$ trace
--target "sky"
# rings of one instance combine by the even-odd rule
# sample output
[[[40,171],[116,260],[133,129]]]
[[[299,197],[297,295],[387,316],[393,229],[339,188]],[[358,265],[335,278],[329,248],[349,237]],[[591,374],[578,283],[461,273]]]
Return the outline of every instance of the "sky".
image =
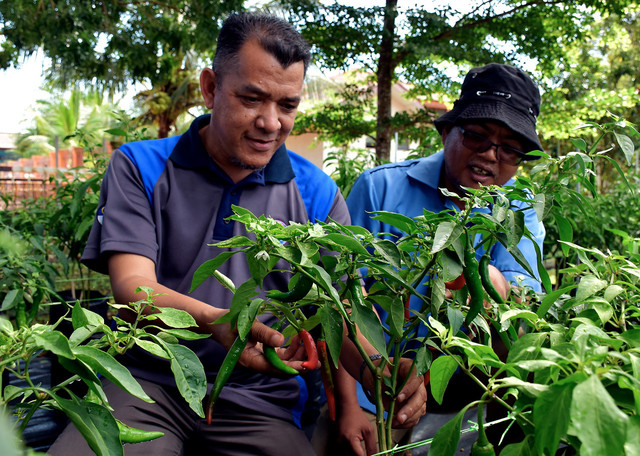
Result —
[[[43,83],[42,74],[42,56],[35,56],[25,61],[19,69],[0,70],[0,103],[2,107],[0,111],[0,133],[15,133],[23,131],[32,124],[28,121],[32,115],[29,109],[35,106],[37,100],[50,98],[48,93],[40,89]]]

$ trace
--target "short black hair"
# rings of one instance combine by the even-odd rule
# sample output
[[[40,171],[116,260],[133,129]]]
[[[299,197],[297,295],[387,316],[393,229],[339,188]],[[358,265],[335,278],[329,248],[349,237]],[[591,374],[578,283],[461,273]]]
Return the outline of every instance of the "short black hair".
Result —
[[[261,13],[242,12],[230,15],[224,22],[218,36],[216,52],[213,62],[213,69],[219,76],[224,73],[224,68],[232,63],[243,45],[251,39],[256,39],[263,49],[274,56],[285,69],[292,64],[303,61],[305,75],[311,58],[310,45],[291,24],[277,17]]]

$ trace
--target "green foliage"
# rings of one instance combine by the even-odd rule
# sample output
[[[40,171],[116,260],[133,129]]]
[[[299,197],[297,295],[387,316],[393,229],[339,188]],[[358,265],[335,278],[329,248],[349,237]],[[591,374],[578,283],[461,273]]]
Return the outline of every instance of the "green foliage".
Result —
[[[338,186],[342,195],[346,198],[350,192],[356,180],[364,171],[372,166],[374,159],[372,152],[367,150],[349,150],[339,149],[328,153],[324,163],[331,171],[331,177]]]
[[[54,281],[57,276],[57,271],[49,261],[48,255],[49,253],[43,241],[45,238],[36,234],[20,233],[7,226],[2,226],[0,230],[0,296],[2,300],[0,312],[11,312],[19,327],[27,327],[33,323],[41,310],[41,306],[54,292],[55,287]]]
[[[194,65],[210,65],[222,18],[231,12],[243,9],[243,0],[216,2],[205,0],[188,1],[184,0],[125,2],[89,2],[78,0],[62,2],[24,2],[20,0],[6,0],[0,6],[0,33],[3,38],[0,48],[0,69],[19,65],[23,57],[41,51],[51,62],[46,71],[47,81],[55,87],[67,88],[77,84],[117,93],[126,91],[129,84],[139,82],[149,84],[152,88],[141,93],[140,97],[145,105],[145,119],[157,124],[159,137],[166,137],[179,116],[191,107],[199,105],[196,95],[197,83],[191,75]]]
[[[37,105],[34,126],[26,133],[20,136],[16,143],[17,151],[24,156],[38,155],[55,150],[56,145],[61,149],[75,147],[101,145],[106,129],[110,127],[111,120],[110,111],[115,108],[109,103],[105,101],[103,94],[95,90],[84,93],[76,87],[67,94],[55,94],[51,100],[38,100]]]
[[[187,113],[192,108],[205,106],[200,91],[199,72],[196,66],[198,62],[194,55],[187,54],[181,67],[173,69],[167,81],[156,84],[152,89],[143,91],[136,94],[135,99],[143,106],[143,113],[135,120],[142,125],[154,125],[158,127],[158,138],[168,137],[171,129],[175,127],[180,117]]]
[[[356,81],[347,81],[344,85],[340,85],[335,93],[331,93],[330,89],[325,89],[325,96],[329,98],[319,104],[300,112],[296,119],[293,134],[309,133],[318,133],[319,140],[328,141],[335,146],[343,146],[363,136],[375,139],[375,110],[372,96],[373,88],[364,81],[358,81],[356,72]],[[326,128],[332,124],[337,128]]]
[[[98,160],[99,167],[92,170],[84,167],[76,170],[74,175],[56,175],[51,177],[51,183],[54,187],[54,194],[47,206],[48,210],[46,224],[48,235],[52,238],[51,242],[64,252],[66,259],[62,264],[61,273],[72,281],[72,293],[75,299],[75,284],[77,280],[81,285],[81,290],[88,292],[91,288],[90,283],[84,281],[89,271],[81,264],[80,259],[87,242],[90,231],[94,223],[98,204],[100,187],[106,168],[106,162],[104,158]]]
[[[637,92],[638,81],[640,77],[640,57],[634,45],[640,35],[640,28],[638,24],[639,6],[635,4],[629,6],[622,11],[609,13],[594,17],[592,21],[586,24],[583,33],[583,39],[567,46],[565,59],[558,63],[557,72],[545,74],[546,88],[543,98],[543,107],[539,122],[539,129],[547,144],[547,150],[554,155],[563,155],[574,149],[569,139],[579,136],[588,141],[595,141],[595,130],[587,129],[576,130],[582,125],[589,122],[604,123],[610,117],[610,113],[628,119],[636,119],[639,111]],[[599,173],[603,180],[612,180],[603,168]],[[640,143],[635,137],[635,145]]]
[[[547,236],[545,240],[546,257],[554,263],[557,286],[564,282],[562,270],[569,264],[578,261],[577,253],[569,248],[565,242],[576,242],[599,250],[624,254],[628,238],[637,238],[640,234],[638,229],[637,216],[640,200],[638,176],[629,174],[624,170],[635,155],[632,138],[638,141],[639,135],[634,126],[614,115],[603,125],[592,124],[584,127],[592,132],[584,138],[596,136],[596,141],[609,142],[619,145],[597,153],[593,144],[589,146],[584,139],[573,139],[576,150],[551,161],[542,161],[529,171],[530,179],[524,176],[517,178],[522,184],[533,188],[538,197],[540,209],[551,223],[547,223]],[[618,182],[612,189],[602,177],[604,169],[608,175],[613,173],[615,177],[609,177],[608,182]]]
[[[201,266],[194,276],[193,288],[212,275],[235,293],[230,313],[224,320],[246,330],[259,313],[271,313],[291,325],[283,332],[291,336],[294,328],[320,327],[334,360],[338,359],[342,343],[342,320],[346,325],[349,336],[372,371],[376,384],[374,390],[379,422],[384,424],[382,396],[395,398],[401,386],[393,360],[411,355],[419,374],[430,371],[430,388],[436,401],[441,401],[454,371],[459,370],[484,388],[483,397],[467,405],[462,412],[435,435],[429,454],[450,455],[456,450],[465,409],[490,400],[503,409],[508,418],[525,436],[504,449],[505,453],[554,454],[561,445],[581,454],[636,454],[639,404],[638,355],[640,320],[640,239],[618,230],[620,250],[614,252],[577,244],[581,239],[567,240],[572,234],[568,205],[591,207],[598,198],[595,161],[604,160],[622,172],[618,164],[595,144],[580,144],[582,150],[557,159],[546,155],[527,176],[518,179],[515,187],[472,189],[461,212],[425,213],[414,219],[390,212],[379,212],[374,216],[406,233],[392,242],[359,227],[330,223],[282,225],[274,220],[235,207],[234,221],[243,223],[248,233],[216,244],[233,249]],[[526,269],[530,267],[516,248],[521,237],[529,236],[520,213],[513,211],[510,200],[528,201],[548,226],[559,230],[559,254],[578,261],[568,263],[561,282],[554,288],[538,256],[538,265],[546,294],[537,295],[526,288],[514,289],[505,302],[495,301],[487,290],[468,282],[481,280],[477,274],[465,274],[467,286],[448,295],[443,283],[474,267],[464,249],[490,248],[496,242],[502,243]],[[265,276],[275,271],[314,281],[310,292],[297,303],[282,302],[269,292],[256,298]],[[253,277],[243,284],[232,284],[216,270],[219,266],[237,253],[247,257]],[[619,120],[594,126],[600,140],[610,133],[626,148],[629,124]],[[356,328],[384,357],[379,367],[371,362],[355,336]],[[405,315],[404,304],[410,294],[420,298],[423,308]],[[374,281],[366,297],[360,291],[360,273]],[[385,309],[389,315],[383,326],[373,312],[374,303]],[[424,324],[432,331],[425,337],[417,337],[416,328]],[[377,430],[384,437],[390,430],[390,420]],[[476,293],[480,293],[486,304],[475,307]],[[481,233],[483,245],[469,244]],[[506,348],[506,357],[497,355],[497,346]],[[380,442],[381,450],[389,449],[385,436]],[[465,320],[471,320],[467,331],[460,331]],[[419,284],[426,284],[425,292],[417,292]],[[306,313],[310,305],[318,311]]]
[[[148,402],[153,402],[130,373],[115,357],[124,353],[134,345],[170,361],[178,389],[195,413],[203,417],[202,400],[206,392],[206,381],[202,364],[192,351],[178,343],[178,339],[193,340],[204,337],[186,329],[196,326],[193,318],[185,312],[174,309],[154,308],[152,289],[142,288],[148,297],[140,301],[115,307],[129,309],[136,316],[131,322],[116,317],[117,329],[110,328],[99,315],[76,304],[71,314],[74,332],[68,337],[56,329],[60,321],[49,324],[37,324],[15,328],[8,319],[0,316],[0,373],[4,379],[7,373],[24,382],[24,386],[0,384],[0,405],[2,412],[11,411],[15,416],[16,432],[21,433],[37,409],[43,407],[59,409],[74,423],[94,452],[99,455],[123,455],[123,443],[159,437],[159,433],[133,429],[114,419],[97,374],[103,376],[132,395]],[[30,365],[36,357],[44,355],[54,358],[69,372],[69,378],[49,388],[34,383],[30,377]],[[68,386],[75,380],[80,380],[87,389],[82,398]]]
[[[212,55],[220,25],[219,19],[230,11],[242,9],[242,1],[227,1],[223,2],[172,0],[162,2],[144,1],[131,3],[70,1],[62,2],[25,2],[18,0],[6,0],[0,6],[0,31],[4,38],[0,52],[0,68],[18,65],[22,56],[30,55],[40,48],[46,57],[51,59],[50,77],[64,87],[75,81],[81,81],[94,86],[124,89],[126,83],[147,80],[153,85],[168,80],[172,71],[180,65],[182,55],[189,51],[195,51],[204,58]]]
[[[410,95],[427,99],[457,98],[461,77],[471,67],[494,61],[520,65],[532,61],[537,62],[536,69],[546,76],[562,79],[566,74],[557,71],[572,65],[571,50],[590,37],[590,31],[604,29],[593,24],[600,13],[611,17],[607,24],[615,22],[615,14],[625,18],[635,2],[626,0],[604,2],[600,1],[549,1],[519,2],[508,0],[486,2],[476,1],[444,6],[412,7],[388,0],[385,7],[349,7],[336,2],[326,5],[315,2],[291,0],[278,2],[289,10],[289,20],[297,24],[303,34],[314,46],[316,60],[322,68],[343,70],[356,67],[376,76],[377,100],[386,100],[377,105],[376,147],[378,162],[389,159],[389,142],[395,130],[401,133],[413,124],[411,120],[392,119],[390,94],[395,81],[409,81],[413,87]],[[320,132],[340,130],[341,124],[317,122],[316,127]],[[340,110],[338,102],[325,107],[327,111]],[[633,20],[623,22],[625,27],[632,28]],[[554,122],[550,119],[549,128],[553,128]],[[324,118],[316,113],[316,120]],[[351,124],[344,130],[349,131]]]

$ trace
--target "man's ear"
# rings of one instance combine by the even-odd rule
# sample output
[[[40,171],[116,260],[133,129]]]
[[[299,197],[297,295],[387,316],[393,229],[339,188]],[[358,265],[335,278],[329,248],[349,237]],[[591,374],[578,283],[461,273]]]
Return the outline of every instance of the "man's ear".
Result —
[[[446,140],[452,128],[452,126],[453,125],[449,124],[445,126],[444,125],[441,135],[442,144],[444,145]]]
[[[205,68],[200,75],[200,85],[201,91],[205,104],[206,108],[210,110],[213,109],[214,103],[215,93],[218,84],[217,77],[213,69],[209,68]]]

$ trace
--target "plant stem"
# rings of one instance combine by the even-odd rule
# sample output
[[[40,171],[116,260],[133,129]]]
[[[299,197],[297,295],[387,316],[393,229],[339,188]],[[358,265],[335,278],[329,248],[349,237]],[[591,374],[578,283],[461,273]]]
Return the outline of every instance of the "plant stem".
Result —
[[[521,414],[516,412],[514,408],[502,399],[496,395],[494,393],[490,387],[486,385],[467,369],[465,365],[460,362],[448,350],[444,349],[443,350],[445,353],[453,358],[458,364],[463,373],[468,376],[483,389],[485,390],[485,395],[493,400],[494,400],[504,407],[510,412],[515,414],[528,424],[528,425],[535,426],[533,422],[532,422]]]
[[[394,388],[388,412],[388,417],[385,428],[386,441],[389,445],[393,444],[392,435],[392,427],[393,417],[395,414],[396,399],[399,392],[397,383],[398,377],[399,361],[401,356],[400,351],[400,341],[396,341],[394,345],[394,361],[391,373],[391,384]]]
[[[358,339],[355,325],[348,320],[345,320],[348,330],[348,337],[355,346],[372,374],[374,382],[374,397],[376,409],[376,427],[378,431],[379,447],[387,450],[387,442],[384,421],[384,415],[383,394],[382,387],[383,383],[382,376],[382,370],[385,364],[384,359],[380,366],[375,365]]]

